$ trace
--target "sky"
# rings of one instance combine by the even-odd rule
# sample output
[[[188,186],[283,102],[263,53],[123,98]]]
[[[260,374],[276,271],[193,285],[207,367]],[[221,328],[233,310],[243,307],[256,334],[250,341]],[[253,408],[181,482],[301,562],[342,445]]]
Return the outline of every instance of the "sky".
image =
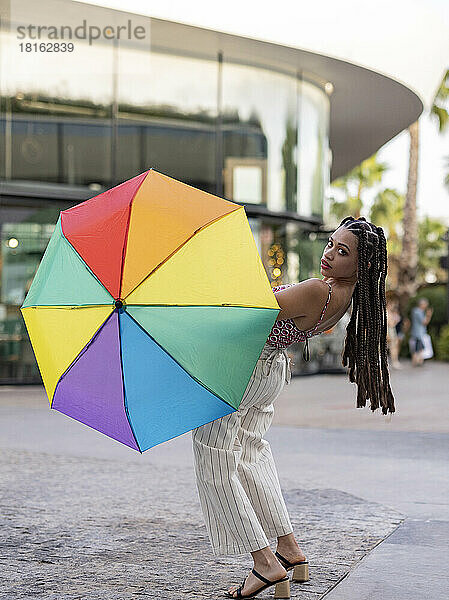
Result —
[[[420,150],[418,166],[417,205],[418,216],[422,217],[426,215],[439,219],[449,227],[449,188],[444,186],[444,175],[449,172],[449,129],[444,134],[438,134],[438,128],[436,120],[430,118],[428,111],[424,111],[419,120]],[[377,155],[380,162],[385,162],[390,167],[383,177],[381,187],[374,188],[370,198],[381,189],[388,187],[396,188],[401,193],[406,194],[408,171],[408,159],[410,140],[408,132],[403,131],[381,148]]]
[[[443,135],[438,133],[437,123],[428,116],[432,100],[445,71],[449,66],[449,0],[378,0],[374,2],[355,0],[322,0],[318,2],[285,0],[269,1],[229,0],[213,3],[208,0],[127,0],[126,5],[120,0],[81,0],[86,3],[106,6],[155,17],[176,21],[300,48],[347,60],[384,74],[403,83],[419,95],[424,104],[424,111],[420,118],[420,150],[417,197],[418,214],[441,219],[449,226],[449,189],[444,186],[445,165],[449,160],[449,130]],[[408,132],[404,131],[384,145],[378,153],[379,160],[387,162],[390,168],[383,178],[382,187],[392,187],[406,193],[409,144]]]

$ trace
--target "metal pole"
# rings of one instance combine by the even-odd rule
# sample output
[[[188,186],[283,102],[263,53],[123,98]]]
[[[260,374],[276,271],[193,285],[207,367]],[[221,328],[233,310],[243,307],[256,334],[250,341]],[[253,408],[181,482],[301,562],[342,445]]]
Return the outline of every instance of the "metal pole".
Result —
[[[223,54],[220,50],[217,56],[218,65],[217,76],[217,114],[215,134],[215,162],[216,196],[223,196],[224,191],[223,186],[223,141],[222,118],[222,84]]]
[[[112,48],[112,92],[111,113],[111,117],[110,121],[111,125],[111,155],[110,159],[111,171],[111,180],[114,187],[118,183],[117,164],[117,154],[119,150],[118,143],[118,70],[119,66],[118,57],[119,48],[117,39],[114,38]]]

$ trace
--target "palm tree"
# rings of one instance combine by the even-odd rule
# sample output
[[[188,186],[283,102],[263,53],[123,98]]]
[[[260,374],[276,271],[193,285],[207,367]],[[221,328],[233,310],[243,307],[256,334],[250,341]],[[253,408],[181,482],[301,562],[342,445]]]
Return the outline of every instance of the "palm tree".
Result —
[[[418,229],[416,205],[416,195],[418,172],[419,138],[419,122],[415,121],[408,128],[410,138],[409,165],[406,197],[404,207],[403,228],[402,247],[399,262],[398,287],[397,292],[401,308],[405,312],[409,298],[416,294],[418,287],[418,283],[416,278],[418,262]]]
[[[370,221],[383,228],[387,237],[388,269],[387,286],[388,290],[396,290],[398,286],[399,274],[399,262],[402,249],[402,231],[405,197],[396,190],[388,188],[379,192],[372,203],[369,217]],[[444,270],[440,265],[440,258],[445,252],[445,243],[442,239],[447,227],[438,220],[426,216],[418,222],[418,262],[416,279],[418,286],[430,282],[444,280]]]
[[[377,194],[373,201],[370,209],[369,220],[384,229],[387,240],[388,266],[388,274],[386,283],[389,289],[396,289],[398,285],[399,267],[399,260],[402,244],[402,225],[405,199],[404,195],[400,193],[395,189],[389,188],[385,188]]]
[[[348,173],[332,182],[332,186],[345,190],[345,199],[341,201],[334,200],[330,206],[330,214],[338,221],[348,215],[359,218],[363,207],[363,200],[362,195],[365,190],[380,182],[384,173],[388,168],[388,164],[378,162],[376,153],[358,165]]]
[[[443,133],[446,129],[449,123],[449,114],[447,108],[442,105],[447,104],[449,97],[449,68],[445,73],[438,89],[434,97],[430,113],[436,116],[440,133]]]
[[[416,294],[418,287],[417,275],[418,263],[418,226],[416,214],[416,191],[418,174],[419,130],[418,120],[408,127],[410,138],[409,165],[406,200],[404,207],[403,234],[403,241],[400,263],[398,294],[400,300],[401,308],[405,310],[408,298]],[[447,110],[443,105],[449,97],[449,70],[447,70],[435,95],[431,109],[431,114],[437,117],[439,125],[439,131],[443,132],[447,127],[449,122],[449,115]],[[449,172],[445,178],[445,182],[449,187]]]
[[[445,224],[436,219],[426,216],[419,222],[419,233],[418,237],[419,249],[419,258],[417,278],[420,283],[443,281],[446,279],[445,269],[441,267],[440,258],[445,254],[446,248],[446,243],[443,239],[447,229]]]
[[[439,133],[443,133],[447,128],[449,124],[449,113],[447,108],[447,104],[449,97],[449,68],[445,73],[438,89],[435,95],[430,112],[437,120]],[[449,156],[445,157],[448,170],[444,180],[446,186],[449,187]]]

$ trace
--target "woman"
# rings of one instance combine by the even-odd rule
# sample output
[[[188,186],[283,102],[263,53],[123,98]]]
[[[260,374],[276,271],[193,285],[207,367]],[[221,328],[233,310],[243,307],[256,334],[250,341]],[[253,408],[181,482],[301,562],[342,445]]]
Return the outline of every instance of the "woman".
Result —
[[[429,307],[429,302],[427,298],[421,297],[418,302],[418,305],[413,308],[411,312],[411,326],[409,343],[412,356],[412,365],[415,367],[423,365],[425,353],[425,336],[427,336],[427,326],[433,314],[433,309]]]
[[[385,279],[387,272],[386,242],[383,230],[361,218],[345,217],[324,249],[321,265],[322,279],[312,278],[295,285],[280,286],[274,289],[281,310],[266,342],[237,411],[193,430],[192,435],[197,488],[214,555],[252,553],[254,568],[240,586],[231,586],[226,595],[233,598],[252,598],[265,588],[276,585],[275,597],[290,598],[287,570],[294,569],[293,581],[308,580],[308,565],[306,557],[296,541],[281,490],[269,443],[262,438],[272,421],[274,400],[278,397],[286,381],[290,381],[290,364],[285,347],[296,341],[305,340],[306,360],[308,356],[308,338],[334,326],[345,313],[352,301],[352,314],[348,325],[342,358],[344,366],[349,366],[349,380],[357,384],[357,407],[363,407],[369,398],[372,412],[381,406],[383,414],[394,411],[394,400],[390,387],[387,361]],[[277,539],[276,553],[271,552],[268,539]]]

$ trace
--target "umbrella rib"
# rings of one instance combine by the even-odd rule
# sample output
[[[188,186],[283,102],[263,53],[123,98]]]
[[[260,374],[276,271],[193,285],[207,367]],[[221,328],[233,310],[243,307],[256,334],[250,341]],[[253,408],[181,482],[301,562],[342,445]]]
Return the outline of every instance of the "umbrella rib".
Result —
[[[133,436],[138,450],[142,455],[142,451],[135,432],[131,419],[128,408],[127,400],[126,395],[126,391],[124,377],[124,372],[122,352],[122,342],[121,337],[120,322],[121,314],[119,311],[118,316],[118,325],[119,345],[120,359],[121,373],[123,392],[123,396],[124,408],[127,419]]]
[[[122,250],[122,254],[120,272],[119,297],[121,298],[122,289],[123,281],[124,267],[126,251],[128,243],[129,232],[131,216],[132,205],[136,194],[147,177],[145,177],[139,186],[135,191],[129,203],[127,222],[125,233],[124,242]]]
[[[31,305],[23,308],[25,309],[30,308],[51,308],[58,309],[56,308],[65,309],[69,309],[73,310],[85,308],[108,307],[110,306],[112,311],[114,307],[112,303],[110,304],[100,303],[102,304],[75,304],[77,305],[71,304],[47,304]]]
[[[134,200],[138,192],[146,180],[153,169],[151,168],[147,170],[146,175],[142,180],[139,185],[134,192],[130,200],[128,214],[124,243],[122,251],[122,255],[120,275],[119,296],[121,298],[122,291],[124,270],[125,258],[128,243],[130,223],[131,219],[131,212]]]
[[[224,307],[247,308],[260,309],[267,310],[271,310],[280,312],[281,309],[270,306],[258,306],[242,304],[223,303],[219,304],[178,304],[173,303],[169,304],[161,303],[150,303],[146,302],[145,304],[130,303],[125,306],[131,306],[140,307],[173,307],[177,306],[182,307]]]

